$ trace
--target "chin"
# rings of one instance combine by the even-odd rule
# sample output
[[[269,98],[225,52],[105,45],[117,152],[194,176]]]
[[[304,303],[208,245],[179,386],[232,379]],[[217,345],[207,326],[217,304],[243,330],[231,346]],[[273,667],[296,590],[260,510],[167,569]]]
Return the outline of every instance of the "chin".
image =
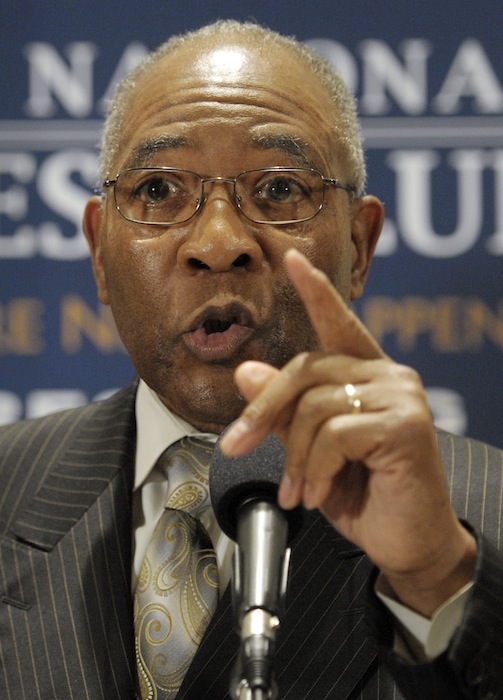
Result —
[[[229,409],[220,405],[215,410],[210,406],[191,406],[190,411],[181,417],[202,432],[207,432],[219,434],[231,423],[239,417],[245,405],[243,400],[239,406]]]
[[[238,392],[232,378],[223,378],[216,384],[205,377],[205,381],[194,382],[183,389],[177,387],[175,391],[171,391],[162,399],[166,406],[177,415],[201,431],[219,433],[228,425],[239,417],[246,404],[245,400]]]

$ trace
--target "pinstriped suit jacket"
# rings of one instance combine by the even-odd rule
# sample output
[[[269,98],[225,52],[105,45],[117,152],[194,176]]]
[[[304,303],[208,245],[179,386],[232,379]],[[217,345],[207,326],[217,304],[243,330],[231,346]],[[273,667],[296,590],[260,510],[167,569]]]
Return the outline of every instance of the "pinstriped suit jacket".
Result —
[[[135,384],[105,402],[0,429],[0,699],[5,700],[129,700],[134,698],[134,652],[130,582],[131,562],[131,508],[135,441],[134,396]],[[503,697],[503,603],[502,599],[503,561],[497,550],[501,537],[503,452],[476,442],[443,434],[439,436],[456,509],[478,532],[484,532],[475,586],[464,620],[449,649],[433,663],[411,667],[391,653],[392,629],[386,613],[368,590],[373,568],[363,553],[340,536],[318,514],[308,513],[305,526],[294,546],[287,613],[277,642],[276,665],[280,700],[369,700]],[[228,591],[222,599],[178,696],[187,700],[222,700],[227,697],[228,680],[237,646]]]

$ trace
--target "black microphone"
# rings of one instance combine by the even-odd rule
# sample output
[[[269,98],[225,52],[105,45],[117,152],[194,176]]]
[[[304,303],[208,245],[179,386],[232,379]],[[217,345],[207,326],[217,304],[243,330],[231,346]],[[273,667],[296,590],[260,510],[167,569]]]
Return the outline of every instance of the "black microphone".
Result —
[[[303,519],[301,507],[287,512],[277,505],[277,493],[285,459],[285,449],[277,437],[270,435],[251,452],[236,458],[229,458],[222,453],[219,447],[220,437],[215,447],[210,467],[209,483],[212,503],[219,526],[238,545],[234,561],[232,586],[234,615],[241,638],[241,645],[236,666],[231,678],[230,693],[235,700],[259,700],[276,697],[277,691],[273,676],[273,660],[276,632],[283,616],[290,555],[288,545],[300,529]]]

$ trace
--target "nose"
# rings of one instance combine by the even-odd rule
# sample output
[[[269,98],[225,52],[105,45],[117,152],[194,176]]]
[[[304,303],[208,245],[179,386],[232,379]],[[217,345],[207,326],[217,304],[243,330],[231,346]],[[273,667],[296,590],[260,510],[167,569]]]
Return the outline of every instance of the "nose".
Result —
[[[178,262],[191,271],[206,269],[215,272],[225,272],[241,268],[249,270],[257,269],[263,263],[263,251],[253,231],[260,225],[249,222],[239,211],[232,198],[232,186],[229,181],[212,182],[210,187],[205,183],[205,192],[210,190],[200,210],[188,224],[191,232],[178,249]]]

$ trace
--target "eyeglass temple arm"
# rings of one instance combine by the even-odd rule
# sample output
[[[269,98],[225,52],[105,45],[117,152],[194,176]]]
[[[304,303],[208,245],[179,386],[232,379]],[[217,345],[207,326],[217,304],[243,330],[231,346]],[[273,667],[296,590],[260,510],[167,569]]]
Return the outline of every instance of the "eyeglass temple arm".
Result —
[[[328,185],[344,190],[351,194],[356,195],[357,191],[356,187],[349,185],[343,183],[336,179],[323,177],[323,182]]]

